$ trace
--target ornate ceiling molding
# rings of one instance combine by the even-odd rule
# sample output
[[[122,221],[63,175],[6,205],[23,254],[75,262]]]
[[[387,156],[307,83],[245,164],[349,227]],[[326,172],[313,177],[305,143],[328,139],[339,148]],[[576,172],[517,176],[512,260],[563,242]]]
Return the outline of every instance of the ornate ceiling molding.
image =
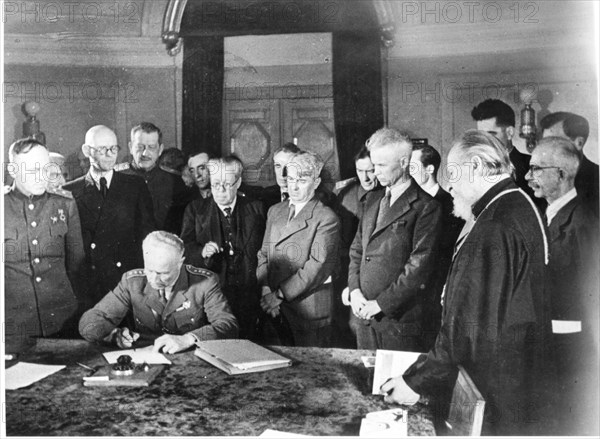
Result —
[[[166,47],[169,55],[174,56],[180,52],[182,45],[182,37],[180,36],[182,19],[185,8],[187,4],[187,0],[169,0],[164,15],[162,29],[162,40]],[[396,30],[392,2],[394,0],[371,0],[376,13],[381,35],[382,44],[386,47],[390,47],[394,45],[394,37]]]

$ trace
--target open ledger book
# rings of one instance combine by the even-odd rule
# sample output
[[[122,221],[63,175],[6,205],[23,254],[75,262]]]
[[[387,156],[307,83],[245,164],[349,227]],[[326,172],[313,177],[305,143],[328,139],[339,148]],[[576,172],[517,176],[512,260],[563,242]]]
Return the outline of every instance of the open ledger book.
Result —
[[[242,339],[226,339],[224,340],[213,340],[200,342],[195,352],[195,355],[231,375],[257,372],[286,367],[291,366],[291,360],[267,349],[250,341]]]

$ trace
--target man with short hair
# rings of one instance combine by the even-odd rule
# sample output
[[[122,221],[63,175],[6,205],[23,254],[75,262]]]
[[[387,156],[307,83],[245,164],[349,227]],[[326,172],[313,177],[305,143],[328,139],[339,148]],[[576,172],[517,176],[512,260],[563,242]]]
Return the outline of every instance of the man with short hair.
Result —
[[[197,154],[196,154],[189,157],[187,164],[192,177],[199,192],[200,197],[204,199],[211,197],[210,176],[208,165],[207,167],[210,158],[207,153],[202,152]]]
[[[599,166],[587,158],[583,153],[583,149],[589,135],[589,122],[583,117],[574,113],[564,112],[557,112],[546,115],[540,122],[542,132],[542,137],[555,136],[570,139],[581,153],[582,157],[578,173],[575,179],[575,186],[581,200],[588,205],[598,218],[600,205],[600,193]]]
[[[80,333],[87,341],[99,343],[114,343],[121,348],[131,348],[139,338],[138,346],[153,342],[155,351],[172,354],[186,349],[201,341],[237,337],[237,323],[220,289],[217,276],[209,271],[184,264],[184,243],[175,235],[162,231],[156,231],[149,234],[143,241],[144,268],[132,270],[125,273],[117,287],[111,291],[92,309],[87,311],[82,317],[79,324]],[[130,311],[133,315],[133,327],[119,326]]]
[[[515,132],[515,114],[513,109],[509,105],[502,101],[497,99],[487,99],[474,107],[471,113],[472,118],[476,121],[477,130],[485,131],[495,136],[502,144],[509,154],[510,160],[514,167],[514,176],[516,184],[527,193],[531,196],[533,196],[532,192],[525,179],[525,175],[529,167],[530,156],[519,151],[511,142]]]
[[[358,349],[383,349],[421,351],[423,342],[422,323],[426,295],[430,293],[430,275],[435,268],[436,256],[441,230],[441,206],[419,187],[409,174],[409,167],[412,145],[409,138],[395,129],[383,128],[374,133],[367,142],[377,179],[387,190],[368,199],[362,219],[351,247],[348,284],[350,293],[349,301],[353,313],[350,324],[356,335]]]
[[[336,319],[340,337],[340,343],[346,343],[353,347],[356,338],[350,332],[349,324],[348,293],[347,289],[348,281],[349,250],[357,231],[359,222],[362,217],[368,195],[383,190],[376,177],[374,167],[368,150],[364,145],[355,157],[355,167],[357,176],[337,183],[333,193],[337,195],[336,212],[340,220],[341,227],[340,238],[340,273],[335,281],[336,293]]]
[[[126,174],[133,175],[143,178],[146,183],[152,199],[156,228],[174,233],[180,233],[184,209],[192,199],[194,193],[188,189],[181,178],[160,168],[158,161],[164,149],[162,141],[162,132],[158,126],[148,122],[143,122],[131,128],[129,148],[133,160],[128,164],[120,165],[118,170]]]
[[[446,283],[442,325],[434,346],[427,354],[421,356],[403,375],[390,380],[382,386],[386,401],[413,405],[421,394],[434,398],[448,397],[455,384],[459,366],[464,368],[486,401],[482,435],[544,435],[553,432],[552,412],[549,408],[553,377],[549,338],[550,334],[549,301],[544,292],[544,271],[548,256],[547,242],[541,217],[531,199],[519,189],[511,178],[512,167],[507,150],[497,138],[483,131],[470,130],[457,140],[448,155],[450,191],[454,198],[454,213],[467,221],[474,216],[459,238]]]
[[[229,303],[239,323],[241,338],[254,339],[257,319],[260,308],[259,304],[260,294],[256,280],[257,254],[261,246],[266,220],[262,203],[237,194],[242,181],[243,165],[237,157],[229,157],[209,160],[206,167],[210,172],[210,180],[212,188],[212,197],[197,199],[189,204],[185,212],[181,237],[185,244],[187,260],[194,265],[210,269],[218,274],[223,292]]]
[[[281,312],[290,324],[295,346],[331,347],[333,308],[333,289],[331,278],[335,271],[338,260],[339,221],[335,213],[316,197],[315,192],[321,181],[319,176],[323,166],[322,160],[315,153],[299,152],[286,164],[289,200],[278,203],[269,210],[264,238],[258,257],[257,279],[262,289],[261,308],[275,318]]]
[[[543,198],[549,203],[546,213],[549,235],[550,260],[547,269],[546,290],[552,301],[553,350],[558,371],[560,431],[555,434],[566,435],[598,435],[598,423],[596,414],[598,410],[598,310],[600,293],[598,272],[600,250],[598,240],[599,226],[598,219],[578,194],[575,183],[582,152],[573,142],[562,137],[544,137],[538,144],[532,154],[530,170],[526,176],[537,197]]]
[[[440,241],[437,266],[433,274],[436,280],[432,288],[432,294],[428,297],[428,301],[424,306],[424,315],[423,326],[425,337],[424,351],[428,350],[433,346],[441,325],[441,295],[451,261],[455,243],[465,222],[461,219],[453,215],[453,197],[440,186],[437,179],[438,172],[441,162],[441,157],[437,150],[428,144],[415,144],[413,148],[410,166],[410,173],[422,189],[440,203],[442,207],[442,235]]]
[[[62,188],[71,192],[77,203],[81,221],[81,226],[86,257],[85,293],[82,311],[88,309],[100,300],[107,292],[115,287],[124,273],[142,265],[141,243],[144,237],[155,228],[152,200],[144,181],[138,177],[113,171],[119,149],[115,133],[106,126],[97,125],[87,130],[82,150],[90,160],[90,168],[87,174],[67,184]]]
[[[6,353],[16,353],[35,343],[34,337],[44,337],[55,336],[59,333],[74,336],[68,332],[76,328],[73,321],[77,308],[76,294],[80,294],[80,278],[84,255],[80,221],[76,203],[66,191],[58,193],[48,186],[49,180],[47,173],[51,168],[49,154],[45,146],[32,138],[18,140],[9,147],[8,171],[14,180],[12,187],[5,187],[4,194],[5,219],[4,223],[5,315]]]

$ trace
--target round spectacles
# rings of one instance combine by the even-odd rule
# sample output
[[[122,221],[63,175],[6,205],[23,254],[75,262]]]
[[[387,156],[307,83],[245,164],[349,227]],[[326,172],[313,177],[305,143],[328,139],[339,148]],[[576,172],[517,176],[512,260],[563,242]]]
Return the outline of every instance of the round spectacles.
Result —
[[[236,185],[239,180],[239,178],[232,183],[215,183],[211,182],[211,186],[213,190],[214,189],[230,190]]]
[[[88,145],[91,150],[96,153],[105,154],[109,151],[113,154],[117,154],[120,150],[121,149],[119,145],[107,146],[94,147]]]

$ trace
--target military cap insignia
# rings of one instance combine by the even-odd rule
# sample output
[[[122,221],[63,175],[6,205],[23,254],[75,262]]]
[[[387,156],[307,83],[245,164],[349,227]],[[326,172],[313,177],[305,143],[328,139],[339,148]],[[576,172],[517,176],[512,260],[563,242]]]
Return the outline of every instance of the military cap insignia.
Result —
[[[212,271],[200,268],[187,264],[186,265],[186,269],[190,274],[203,276],[208,277],[215,275]]]

